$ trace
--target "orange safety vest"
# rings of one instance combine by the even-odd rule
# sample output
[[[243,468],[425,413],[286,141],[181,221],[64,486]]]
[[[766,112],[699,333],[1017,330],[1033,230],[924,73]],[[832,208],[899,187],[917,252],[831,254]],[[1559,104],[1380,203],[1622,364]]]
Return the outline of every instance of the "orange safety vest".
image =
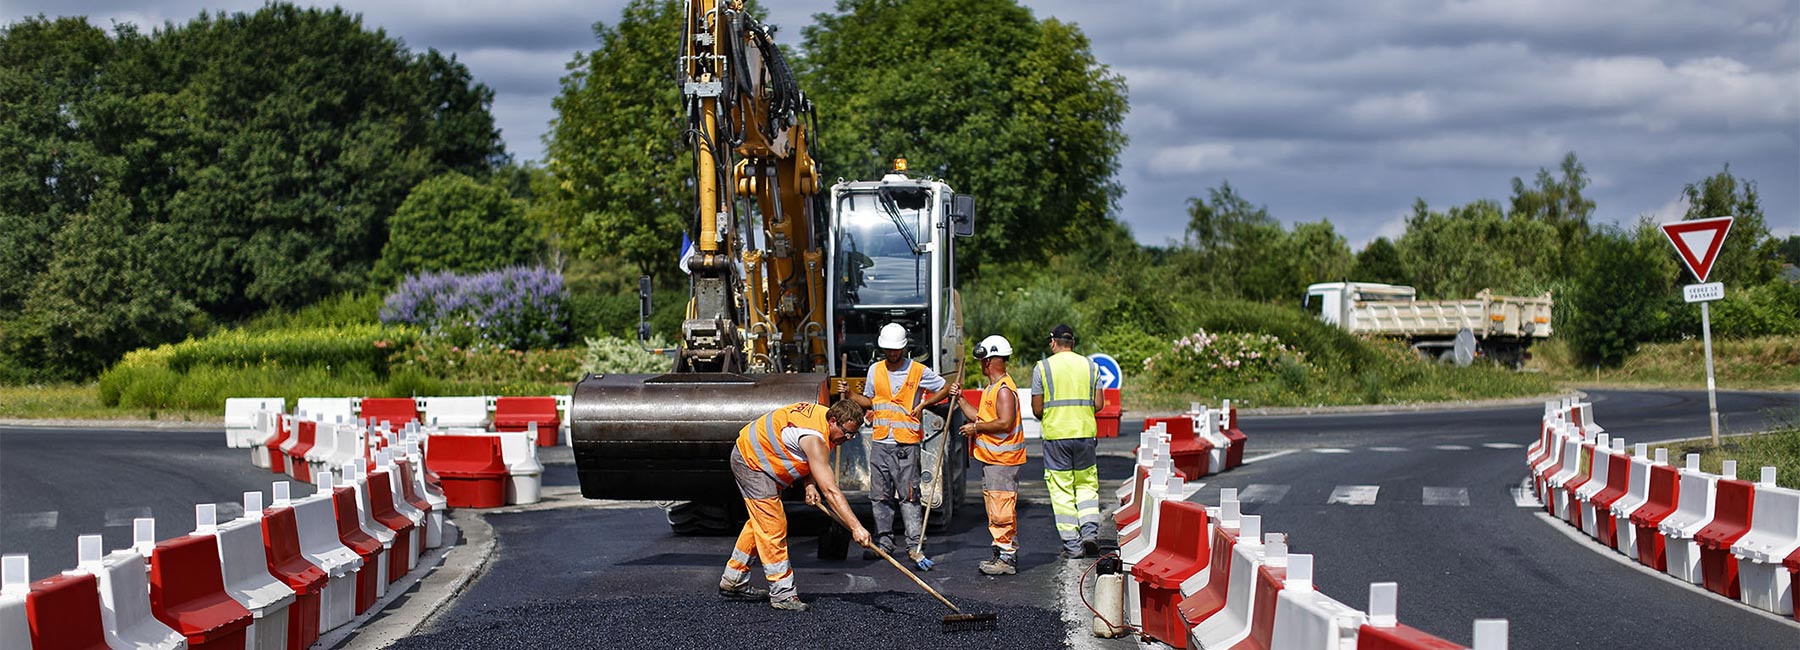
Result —
[[[804,454],[787,448],[781,441],[781,432],[790,426],[814,430],[824,434],[824,440],[828,448],[833,447],[828,428],[826,407],[813,403],[801,402],[777,409],[742,427],[736,441],[737,450],[748,466],[772,476],[784,487],[811,474],[809,464]]]
[[[897,392],[891,387],[890,374],[884,361],[880,363],[875,373],[870,421],[873,428],[873,441],[885,440],[891,435],[900,444],[918,444],[922,438],[922,428],[918,419],[911,416],[910,411],[917,401],[924,365],[908,359],[910,365],[903,384]]]
[[[975,437],[971,449],[976,460],[992,465],[1011,466],[1021,465],[1026,462],[1025,439],[1017,390],[1011,376],[1005,376],[983,392],[977,415],[978,422],[988,422],[998,420],[998,398],[1001,388],[1013,391],[1015,398],[1012,431],[1000,433],[982,433]]]

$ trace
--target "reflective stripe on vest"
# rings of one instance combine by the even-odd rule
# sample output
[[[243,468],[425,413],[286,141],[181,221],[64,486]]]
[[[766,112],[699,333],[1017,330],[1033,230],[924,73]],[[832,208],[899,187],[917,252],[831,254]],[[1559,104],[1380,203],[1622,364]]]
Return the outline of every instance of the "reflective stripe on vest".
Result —
[[[1093,403],[1093,385],[1097,372],[1092,361],[1071,351],[1062,351],[1038,363],[1037,372],[1044,382],[1043,413],[1041,420],[1044,440],[1051,440],[1095,437],[1097,433]]]
[[[978,422],[987,422],[999,420],[998,397],[1002,388],[1013,391],[1015,398],[1013,418],[1013,428],[1009,432],[981,434],[975,438],[972,453],[976,459],[987,464],[1009,466],[1022,465],[1026,460],[1025,439],[1016,387],[1010,376],[1003,376],[1000,380],[983,392],[977,415]]]
[[[909,365],[903,384],[896,390],[891,385],[890,375],[885,362],[874,366],[873,407],[870,413],[870,420],[873,430],[872,439],[878,441],[887,439],[890,435],[900,444],[916,444],[922,440],[921,426],[918,419],[912,417],[910,411],[917,401],[924,368],[923,364],[908,360]]]
[[[802,402],[777,409],[741,428],[736,444],[739,454],[750,467],[768,474],[784,487],[810,474],[809,464],[804,454],[789,449],[781,442],[781,432],[791,425],[824,433],[827,447],[831,446],[825,407],[815,404]]]

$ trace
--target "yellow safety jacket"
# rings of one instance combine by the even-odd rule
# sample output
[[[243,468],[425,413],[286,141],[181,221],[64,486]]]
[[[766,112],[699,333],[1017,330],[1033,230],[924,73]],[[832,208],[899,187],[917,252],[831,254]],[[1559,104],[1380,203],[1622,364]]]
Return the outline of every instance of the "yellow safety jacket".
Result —
[[[802,402],[777,409],[743,427],[736,440],[737,450],[748,466],[770,475],[785,487],[800,479],[810,475],[810,466],[805,455],[784,445],[780,433],[790,425],[822,432],[827,449],[833,447],[828,428],[827,408],[817,404]]]
[[[891,386],[890,374],[883,360],[874,373],[872,408],[869,419],[873,429],[873,440],[879,441],[888,439],[891,435],[900,444],[918,444],[922,438],[922,428],[919,420],[911,415],[911,409],[917,402],[924,369],[924,365],[908,359],[909,367],[903,383],[897,390]]]
[[[973,440],[972,453],[977,460],[991,465],[1014,466],[1026,463],[1025,439],[1016,386],[1010,376],[1003,376],[999,381],[984,391],[978,407],[977,420],[981,422],[990,422],[1000,419],[998,411],[998,397],[1002,388],[1014,391],[1015,399],[1012,430],[1004,432],[988,432],[977,435]]]
[[[1037,363],[1037,374],[1042,377],[1044,386],[1042,423],[1043,439],[1052,440],[1097,437],[1097,428],[1093,403],[1093,386],[1096,374],[1092,360],[1070,351],[1063,351]]]

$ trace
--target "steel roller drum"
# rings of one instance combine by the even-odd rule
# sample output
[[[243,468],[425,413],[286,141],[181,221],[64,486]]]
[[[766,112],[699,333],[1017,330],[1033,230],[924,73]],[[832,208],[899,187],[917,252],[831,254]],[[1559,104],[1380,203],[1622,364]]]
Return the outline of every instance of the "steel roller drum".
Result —
[[[659,375],[589,375],[575,385],[572,408],[572,445],[584,498],[606,499],[677,500],[735,499],[739,497],[728,466],[729,453],[740,429],[750,421],[780,407],[799,402],[817,402],[826,373],[742,375],[725,373],[683,373]]]

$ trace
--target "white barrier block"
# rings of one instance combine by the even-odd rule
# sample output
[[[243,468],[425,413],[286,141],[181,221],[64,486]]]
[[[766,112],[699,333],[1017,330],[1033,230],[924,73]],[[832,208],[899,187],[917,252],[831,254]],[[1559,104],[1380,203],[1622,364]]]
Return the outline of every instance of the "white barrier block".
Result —
[[[1508,621],[1503,619],[1479,619],[1474,622],[1473,637],[1473,650],[1508,650]]]
[[[0,558],[0,648],[31,648],[31,640],[26,605],[26,596],[29,591],[29,561],[26,555],[6,555]]]
[[[332,398],[307,397],[296,400],[296,411],[303,411],[320,423],[330,423],[353,420],[356,416],[356,399],[345,397]]]
[[[1240,535],[1237,543],[1233,548],[1226,603],[1223,609],[1190,629],[1190,648],[1229,648],[1248,636],[1252,622],[1254,587],[1258,579],[1258,570],[1264,563],[1264,549],[1260,539],[1260,518],[1256,516],[1243,516],[1240,520]]]
[[[1659,524],[1659,530],[1665,538],[1666,570],[1671,575],[1694,584],[1702,583],[1702,573],[1700,569],[1700,550],[1695,535],[1713,520],[1718,476],[1684,468],[1680,473],[1680,491],[1677,510]],[[1697,455],[1690,455],[1690,465],[1697,465]]]
[[[505,493],[505,503],[515,505],[538,503],[540,499],[544,466],[538,461],[534,433],[497,433],[500,440],[503,460],[507,467],[509,478]],[[531,422],[531,429],[535,430],[536,424]]]
[[[1390,628],[1398,625],[1397,614],[1397,583],[1391,582],[1371,583],[1369,593],[1369,599],[1368,624],[1377,627]]]
[[[1270,650],[1336,650],[1354,647],[1357,634],[1363,624],[1370,620],[1362,613],[1311,588],[1312,555],[1290,555],[1286,581],[1276,603],[1273,631],[1270,642]]]
[[[110,648],[129,648],[137,650],[184,650],[187,646],[186,638],[153,616],[149,598],[148,563],[144,556],[130,549],[123,549],[110,554],[96,561],[83,563],[82,568],[97,577],[103,631]]]
[[[1566,492],[1560,488],[1578,474],[1582,448],[1581,442],[1574,438],[1569,438],[1562,446],[1561,462],[1564,464],[1560,471],[1545,480],[1545,487],[1551,494],[1544,502],[1554,504],[1556,510],[1552,514],[1558,518],[1566,521],[1568,517]]]
[[[266,436],[259,437],[258,414],[265,412],[281,412],[285,407],[285,401],[281,398],[228,398],[225,403],[224,421],[227,448],[250,448],[267,440]]]
[[[479,396],[472,397],[435,397],[423,398],[422,417],[434,427],[473,427],[485,430],[490,422],[488,398]]]
[[[1608,487],[1612,454],[1609,447],[1596,446],[1593,455],[1589,481],[1577,489],[1575,497],[1578,506],[1583,531],[1598,540],[1597,512],[1592,499],[1601,491]]]
[[[321,592],[320,613],[321,632],[339,627],[354,617],[357,570],[374,570],[375,566],[364,569],[361,557],[353,550],[344,546],[339,538],[330,488],[331,478],[328,472],[322,476],[319,492],[313,496],[291,502],[299,530],[301,553],[306,559],[326,572],[329,577],[325,589]]]
[[[1637,558],[1637,526],[1630,524],[1630,516],[1647,502],[1650,474],[1655,463],[1643,456],[1643,445],[1639,444],[1639,455],[1631,460],[1627,493],[1614,503],[1611,509],[1617,523],[1615,539],[1616,548],[1629,557]]]
[[[1758,485],[1755,489],[1751,530],[1730,547],[1731,553],[1739,559],[1740,595],[1739,600],[1745,604],[1780,615],[1791,615],[1794,610],[1792,577],[1783,564],[1784,559],[1800,548],[1800,491],[1768,485]],[[1765,477],[1772,479],[1772,472],[1764,471]]]
[[[285,650],[288,631],[288,609],[297,598],[294,591],[269,573],[259,517],[251,517],[246,510],[246,516],[217,527],[216,537],[221,558],[222,575],[226,592],[236,601],[252,613],[254,620],[246,635],[246,648],[250,650]]]

